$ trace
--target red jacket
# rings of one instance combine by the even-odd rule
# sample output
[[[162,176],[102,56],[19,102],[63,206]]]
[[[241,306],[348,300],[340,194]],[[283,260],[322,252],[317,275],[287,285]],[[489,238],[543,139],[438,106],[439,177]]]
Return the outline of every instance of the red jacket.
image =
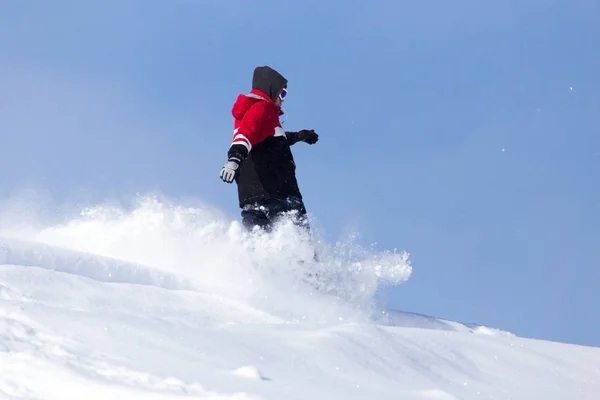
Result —
[[[292,142],[287,136],[278,119],[283,113],[280,107],[268,96],[264,92],[257,90],[252,90],[248,95],[239,95],[232,109],[232,114],[235,119],[233,141],[228,151],[228,157],[240,159],[240,165],[236,177],[240,207],[254,202],[272,198],[285,199],[291,196],[302,199],[295,173],[296,168],[290,146]]]
[[[278,118],[284,114],[280,107],[267,95],[259,90],[252,90],[249,95],[240,94],[233,106],[232,110],[232,114],[234,118],[234,131],[232,145],[243,145],[248,153],[255,146],[270,137],[285,136],[285,133]],[[243,157],[247,156],[247,152]]]

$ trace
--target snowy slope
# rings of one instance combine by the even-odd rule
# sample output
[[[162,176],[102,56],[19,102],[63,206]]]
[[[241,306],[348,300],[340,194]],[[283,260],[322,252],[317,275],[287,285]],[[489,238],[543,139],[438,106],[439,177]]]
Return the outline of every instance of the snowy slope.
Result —
[[[62,225],[3,225],[0,235],[0,399],[454,399],[600,399],[600,349],[520,338],[507,332],[406,313],[377,310],[372,301],[378,283],[400,284],[410,277],[411,267],[404,253],[385,253],[362,249],[352,243],[320,244],[322,268],[310,262],[312,253],[310,243],[287,227],[268,238],[251,239],[235,224],[206,209],[179,207],[148,199],[132,211],[97,207]],[[320,292],[304,276],[318,271]]]

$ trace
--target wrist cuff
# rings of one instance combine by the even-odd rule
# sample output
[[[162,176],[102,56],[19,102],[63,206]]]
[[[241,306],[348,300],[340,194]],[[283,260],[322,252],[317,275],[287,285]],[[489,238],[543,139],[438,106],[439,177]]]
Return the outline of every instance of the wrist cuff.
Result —
[[[233,144],[230,148],[228,152],[228,157],[229,159],[234,158],[238,160],[235,160],[239,163],[245,159],[248,155],[248,149],[243,145],[237,144]]]

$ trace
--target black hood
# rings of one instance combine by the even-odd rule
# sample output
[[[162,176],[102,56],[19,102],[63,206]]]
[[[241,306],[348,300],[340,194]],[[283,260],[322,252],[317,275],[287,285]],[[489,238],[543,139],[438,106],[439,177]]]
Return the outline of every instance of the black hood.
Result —
[[[252,84],[252,89],[260,90],[269,96],[274,101],[276,101],[278,94],[283,88],[287,88],[287,80],[277,71],[267,66],[260,66],[256,68],[255,67]]]

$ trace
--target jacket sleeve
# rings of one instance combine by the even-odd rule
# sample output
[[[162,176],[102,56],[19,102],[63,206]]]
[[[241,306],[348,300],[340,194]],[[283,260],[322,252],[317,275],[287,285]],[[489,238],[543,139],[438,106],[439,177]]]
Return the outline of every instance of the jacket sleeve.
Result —
[[[289,142],[290,147],[291,146],[300,141],[299,133],[298,132],[294,132],[286,131],[285,134]]]
[[[251,107],[245,114],[239,124],[234,131],[233,140],[228,153],[228,158],[235,157],[241,161],[245,159],[253,146],[261,142],[262,140],[261,135],[262,123],[267,103],[263,101],[259,101]]]

